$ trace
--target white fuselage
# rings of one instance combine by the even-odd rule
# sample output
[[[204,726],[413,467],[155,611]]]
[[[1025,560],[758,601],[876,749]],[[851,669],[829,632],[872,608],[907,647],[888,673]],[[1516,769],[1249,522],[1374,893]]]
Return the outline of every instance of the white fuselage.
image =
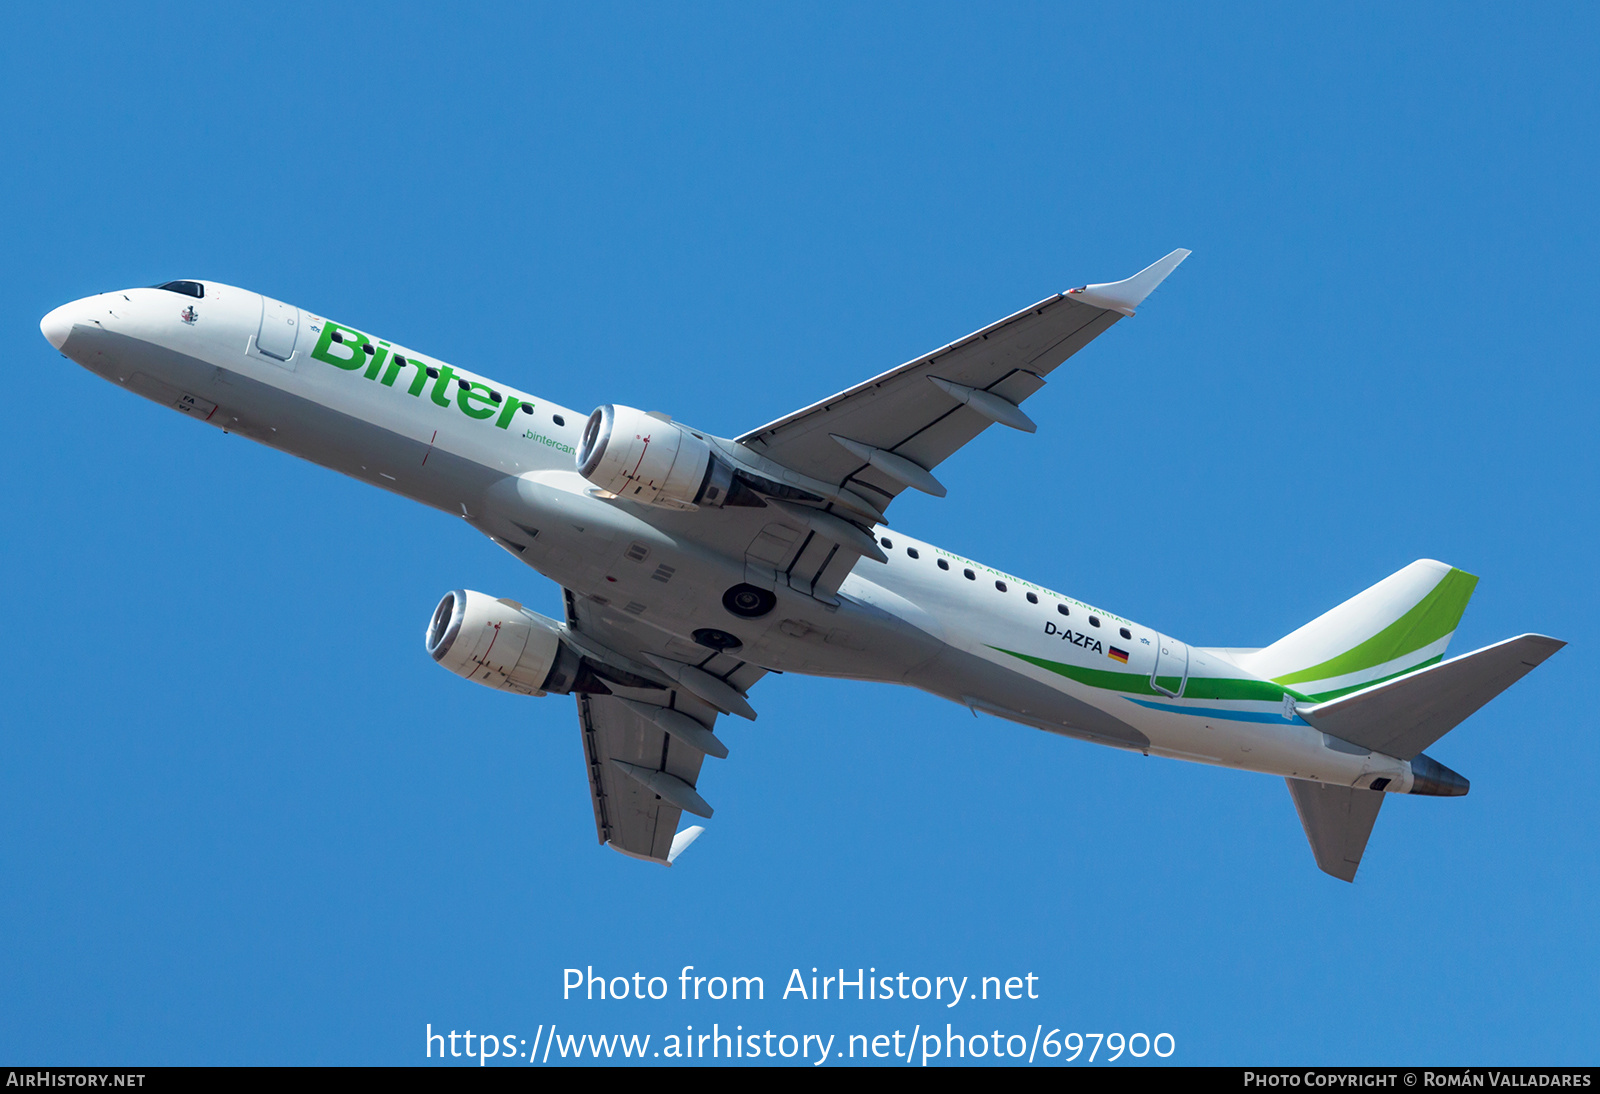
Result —
[[[1390,791],[1405,792],[1412,786],[1411,764],[1333,740],[1294,714],[1294,701],[1307,698],[1248,672],[1222,651],[1194,648],[1123,618],[880,526],[875,530],[888,562],[861,560],[830,603],[781,589],[777,608],[760,620],[735,619],[720,604],[721,591],[745,579],[749,555],[726,544],[754,542],[763,531],[760,510],[671,511],[599,496],[575,469],[574,456],[587,415],[372,337],[371,355],[345,343],[328,346],[324,319],[243,290],[206,281],[201,299],[165,289],[135,289],[92,296],[57,309],[41,324],[48,338],[69,358],[107,379],[208,422],[461,517],[570,592],[619,609],[635,626],[655,628],[682,645],[699,626],[732,629],[744,643],[739,656],[768,669],[909,684],[994,715],[1055,732],[1158,755],[1362,788],[1383,777]],[[714,442],[731,455],[735,442]]]

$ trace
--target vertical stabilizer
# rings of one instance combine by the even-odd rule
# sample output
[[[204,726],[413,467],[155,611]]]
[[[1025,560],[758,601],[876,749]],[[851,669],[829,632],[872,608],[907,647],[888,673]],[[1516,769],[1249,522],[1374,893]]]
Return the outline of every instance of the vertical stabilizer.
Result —
[[[1320,703],[1440,661],[1477,583],[1477,577],[1437,561],[1420,559],[1263,649],[1238,657],[1241,666]]]
[[[1319,868],[1332,876],[1348,882],[1353,881],[1385,795],[1381,792],[1328,785],[1287,777],[1287,783]]]

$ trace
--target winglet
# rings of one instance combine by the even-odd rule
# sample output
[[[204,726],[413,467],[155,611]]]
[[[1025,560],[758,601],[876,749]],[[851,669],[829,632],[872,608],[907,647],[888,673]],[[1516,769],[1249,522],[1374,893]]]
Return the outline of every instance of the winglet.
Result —
[[[1130,316],[1134,315],[1137,307],[1174,269],[1193,252],[1179,248],[1130,278],[1115,283],[1095,284],[1069,290],[1067,294],[1082,302]]]
[[[705,830],[702,826],[692,826],[677,833],[674,838],[668,854],[666,863],[669,867],[673,865],[682,852],[695,842]]]

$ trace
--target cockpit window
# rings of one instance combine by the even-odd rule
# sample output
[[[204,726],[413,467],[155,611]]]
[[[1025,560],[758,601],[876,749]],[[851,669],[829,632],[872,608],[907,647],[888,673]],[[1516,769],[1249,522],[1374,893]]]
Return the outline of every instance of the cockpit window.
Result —
[[[190,296],[199,299],[204,299],[204,288],[202,284],[194,281],[180,280],[178,281],[171,281],[154,287]]]

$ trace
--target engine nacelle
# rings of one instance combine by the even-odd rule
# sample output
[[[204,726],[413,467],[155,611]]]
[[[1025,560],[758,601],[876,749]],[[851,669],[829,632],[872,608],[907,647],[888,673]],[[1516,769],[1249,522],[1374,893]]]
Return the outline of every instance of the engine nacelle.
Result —
[[[626,500],[667,508],[690,509],[701,506],[720,507],[726,504],[733,481],[733,467],[715,454],[711,442],[676,423],[627,407],[607,404],[596,409],[587,422],[576,457],[579,473],[598,488]]]
[[[436,609],[424,636],[427,651],[438,663],[458,675],[494,689],[528,695],[571,692],[583,669],[581,657],[560,639],[564,626],[508,600],[498,600],[476,591],[458,590],[446,594]]]

